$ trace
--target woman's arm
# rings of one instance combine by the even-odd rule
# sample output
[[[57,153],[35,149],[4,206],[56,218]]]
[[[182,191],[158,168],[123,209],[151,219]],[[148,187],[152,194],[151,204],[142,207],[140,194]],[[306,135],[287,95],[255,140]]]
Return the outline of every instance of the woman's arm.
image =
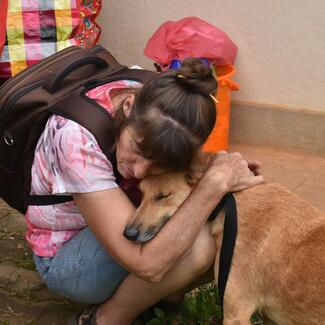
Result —
[[[159,281],[173,266],[182,255],[189,249],[211,212],[219,201],[227,192],[251,187],[264,181],[261,176],[255,176],[249,169],[246,163],[239,154],[223,154],[215,159],[191,194],[176,212],[173,217],[162,229],[153,240],[143,244],[131,242],[122,235],[128,220],[133,213],[135,209],[126,196],[120,189],[111,189],[93,193],[73,194],[75,201],[87,223],[103,246],[118,262],[131,272],[149,281]]]

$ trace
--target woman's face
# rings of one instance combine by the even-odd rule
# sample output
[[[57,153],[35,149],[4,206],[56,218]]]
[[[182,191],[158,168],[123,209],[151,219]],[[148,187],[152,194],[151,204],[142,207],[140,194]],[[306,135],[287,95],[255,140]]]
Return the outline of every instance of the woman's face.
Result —
[[[136,141],[137,139],[136,135],[132,127],[125,127],[122,131],[120,135],[116,150],[117,162],[117,168],[120,174],[126,179],[134,178],[141,179],[148,175],[156,175],[160,174],[164,172],[163,170],[153,165],[151,161],[141,156],[137,151]]]

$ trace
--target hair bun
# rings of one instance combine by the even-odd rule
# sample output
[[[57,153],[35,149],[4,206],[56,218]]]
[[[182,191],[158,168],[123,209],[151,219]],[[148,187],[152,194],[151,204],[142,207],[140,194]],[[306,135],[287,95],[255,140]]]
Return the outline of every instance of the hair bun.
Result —
[[[201,59],[195,58],[186,58],[182,63],[181,68],[177,71],[176,76],[178,82],[187,87],[191,90],[197,92],[208,94],[215,94],[217,87],[217,82],[214,76],[212,68],[203,63]]]

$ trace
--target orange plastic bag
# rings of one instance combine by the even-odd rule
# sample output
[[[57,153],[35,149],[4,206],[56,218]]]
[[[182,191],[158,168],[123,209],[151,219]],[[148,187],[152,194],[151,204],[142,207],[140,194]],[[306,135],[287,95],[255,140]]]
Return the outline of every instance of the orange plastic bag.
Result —
[[[176,22],[168,21],[160,26],[156,32],[152,36],[147,43],[144,54],[152,59],[156,62],[163,68],[167,68],[173,59],[177,59],[182,60],[188,57],[207,58],[211,64],[218,66],[233,64],[237,51],[237,47],[227,35],[223,31],[212,25],[196,17],[187,17]]]
[[[235,74],[235,70],[234,66],[230,65],[221,66],[220,67],[214,66],[215,72],[217,76],[218,86],[217,94],[217,98],[219,102],[216,106],[217,116],[217,120],[215,125],[209,137],[203,147],[203,151],[213,152],[217,152],[221,150],[225,150],[228,151],[229,147],[230,116],[231,114],[231,92],[239,90],[239,85],[230,78]]]

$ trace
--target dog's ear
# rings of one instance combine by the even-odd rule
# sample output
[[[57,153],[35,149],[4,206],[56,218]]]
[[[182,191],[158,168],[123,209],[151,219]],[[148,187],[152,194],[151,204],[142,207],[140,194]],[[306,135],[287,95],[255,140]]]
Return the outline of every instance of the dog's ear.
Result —
[[[192,186],[196,185],[199,181],[202,176],[203,176],[203,172],[190,172],[186,174],[185,173],[185,178],[187,183]]]
[[[193,186],[197,184],[204,173],[209,166],[211,161],[215,155],[214,153],[206,152],[199,151],[195,156],[193,159],[188,172],[185,176],[187,183]]]

